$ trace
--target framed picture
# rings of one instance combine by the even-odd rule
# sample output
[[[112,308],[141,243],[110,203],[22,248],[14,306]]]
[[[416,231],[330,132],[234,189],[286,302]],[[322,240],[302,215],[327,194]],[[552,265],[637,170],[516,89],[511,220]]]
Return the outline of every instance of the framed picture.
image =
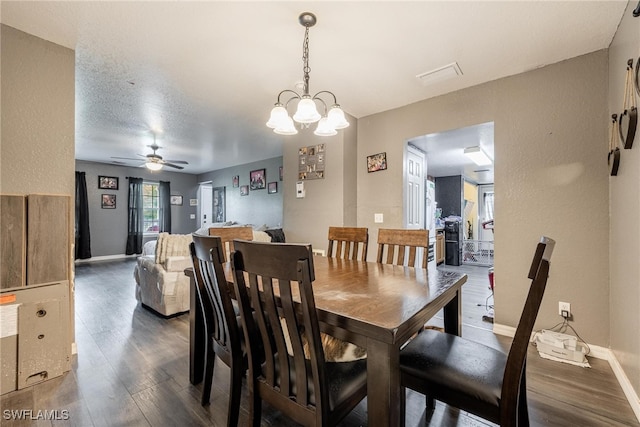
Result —
[[[179,195],[173,195],[171,196],[170,197],[170,204],[173,205],[177,205],[182,206],[183,204],[183,196]]]
[[[243,196],[247,196],[249,193],[249,187],[248,185],[244,185],[240,187],[240,195]]]
[[[119,186],[119,178],[117,177],[102,176],[98,176],[99,183],[98,184],[98,188],[101,189],[105,189],[118,190]]]
[[[266,173],[265,169],[255,170],[250,172],[250,190],[255,190],[262,189],[266,188]]]
[[[382,152],[374,155],[367,156],[367,170],[369,173],[387,169],[386,152]]]
[[[214,222],[226,222],[225,203],[225,187],[216,187],[212,189],[213,193],[213,214]]]
[[[268,183],[268,193],[271,194],[277,193],[277,182],[272,182]]]
[[[115,209],[116,207],[116,195],[114,194],[102,194],[101,197],[101,208],[104,209]]]
[[[237,175],[233,177],[232,182],[234,188],[240,187],[239,186],[239,176]]]
[[[282,181],[283,181],[283,166],[280,166],[279,169],[279,180]]]

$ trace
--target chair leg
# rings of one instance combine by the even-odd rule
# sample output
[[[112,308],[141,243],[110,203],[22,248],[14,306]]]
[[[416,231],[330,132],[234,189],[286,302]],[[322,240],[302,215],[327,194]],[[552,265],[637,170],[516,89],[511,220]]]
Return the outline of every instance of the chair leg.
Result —
[[[518,402],[518,427],[529,427],[528,406],[527,398],[526,381],[526,376],[523,368],[523,373],[521,378]]]
[[[242,360],[238,363],[231,363],[231,372],[230,391],[228,413],[228,421],[227,425],[230,427],[234,427],[238,426],[240,405],[241,400],[242,378],[243,373],[242,366]]]
[[[253,427],[260,427],[261,421],[261,399],[255,391],[250,391],[249,396],[249,414],[251,418],[252,424]]]
[[[210,397],[211,391],[216,357],[215,352],[213,349],[213,343],[209,341],[206,350],[205,349],[206,355],[203,392],[201,401],[201,405],[204,406],[208,405],[210,402]]]
[[[425,394],[425,403],[427,410],[434,410],[435,408],[435,399],[427,394]]]

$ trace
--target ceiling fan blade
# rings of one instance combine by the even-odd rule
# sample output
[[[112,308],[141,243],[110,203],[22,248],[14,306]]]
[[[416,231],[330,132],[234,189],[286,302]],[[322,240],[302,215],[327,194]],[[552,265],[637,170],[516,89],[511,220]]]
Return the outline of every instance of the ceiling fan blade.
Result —
[[[180,170],[185,169],[181,166],[180,166],[164,161],[162,164],[169,167],[175,168]]]
[[[167,162],[178,164],[183,164],[188,165],[188,163],[187,161],[179,160],[164,160]]]
[[[142,160],[138,158],[122,157],[117,157],[113,156],[110,158],[114,159],[118,159],[131,160],[140,161]]]

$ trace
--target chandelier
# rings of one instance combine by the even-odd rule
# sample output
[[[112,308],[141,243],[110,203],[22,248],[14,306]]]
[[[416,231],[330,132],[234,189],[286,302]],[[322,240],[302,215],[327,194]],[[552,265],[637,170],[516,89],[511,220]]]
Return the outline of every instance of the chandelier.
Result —
[[[283,135],[293,135],[298,133],[293,121],[301,124],[301,127],[308,127],[313,123],[319,122],[313,134],[320,136],[332,136],[337,134],[336,130],[348,127],[349,123],[346,119],[343,111],[338,103],[334,94],[329,91],[321,91],[311,96],[309,90],[309,28],[315,25],[317,21],[315,15],[309,12],[303,12],[299,17],[300,24],[305,27],[305,34],[303,44],[303,94],[287,89],[280,92],[269,119],[266,125],[273,129],[275,133]],[[287,109],[290,103],[297,99],[297,110],[291,118]],[[332,97],[333,103],[329,106],[319,95]],[[281,97],[286,94],[291,96],[283,105]],[[322,106],[322,114],[318,111],[316,102]]]

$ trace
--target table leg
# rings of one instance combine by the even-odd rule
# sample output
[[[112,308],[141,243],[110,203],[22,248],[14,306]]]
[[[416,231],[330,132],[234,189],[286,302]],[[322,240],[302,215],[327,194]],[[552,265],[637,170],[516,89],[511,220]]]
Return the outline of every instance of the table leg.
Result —
[[[368,426],[399,426],[400,420],[400,397],[399,350],[396,346],[369,339],[367,345],[367,392]]]
[[[190,351],[189,355],[190,381],[194,385],[198,384],[202,381],[204,373],[205,337],[205,331],[203,317],[198,293],[195,288],[195,283],[194,278],[190,275],[190,310],[189,314],[190,328]]]
[[[456,293],[455,297],[445,305],[444,310],[444,326],[445,332],[456,335],[461,336],[462,332],[461,305],[461,288]]]

